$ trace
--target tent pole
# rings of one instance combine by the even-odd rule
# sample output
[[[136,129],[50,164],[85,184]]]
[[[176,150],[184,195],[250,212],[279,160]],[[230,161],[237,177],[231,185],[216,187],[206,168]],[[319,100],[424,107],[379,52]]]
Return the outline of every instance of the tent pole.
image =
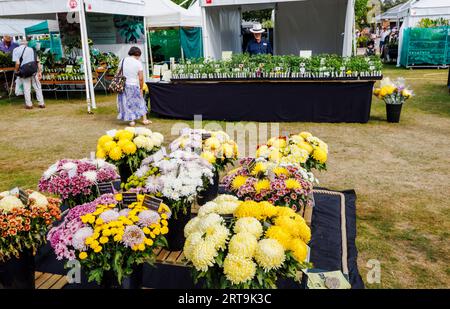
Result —
[[[149,54],[150,60],[150,65],[152,72],[152,76],[153,74],[153,58],[151,44],[151,36],[150,32],[147,32],[146,41],[147,41]],[[149,76],[150,78],[150,73]]]
[[[206,23],[206,8],[204,7],[201,8],[202,14],[202,33],[203,41],[204,57],[206,58],[208,58],[212,55],[210,55],[208,39],[208,31],[207,29],[208,27]]]
[[[78,12],[80,16],[80,26],[81,42],[82,46],[83,64],[85,82],[87,106],[88,113],[91,113],[91,102],[90,95],[89,78],[88,69],[86,60],[88,57],[86,53],[85,45],[84,30],[83,28],[84,26],[81,20],[81,14],[82,16],[81,10],[82,4],[80,7],[80,11]]]
[[[84,0],[81,3],[81,7],[80,22],[83,26],[84,38],[82,45],[84,45],[86,52],[86,56],[85,60],[87,64],[87,70],[89,83],[89,87],[91,94],[91,101],[92,109],[96,109],[96,104],[94,88],[93,84],[92,65],[91,63],[89,47],[87,29],[85,11]]]
[[[147,81],[148,81],[150,75],[149,70],[149,46],[147,38],[147,28],[146,17],[143,17],[144,29],[144,50],[145,48],[144,55],[145,62],[146,64],[144,70],[145,71],[145,75],[144,80]]]

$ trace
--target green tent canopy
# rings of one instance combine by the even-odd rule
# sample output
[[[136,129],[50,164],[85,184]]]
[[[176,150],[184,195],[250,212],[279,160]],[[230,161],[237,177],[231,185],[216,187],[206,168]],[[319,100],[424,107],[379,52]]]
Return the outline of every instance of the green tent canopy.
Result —
[[[32,26],[25,28],[25,36],[42,35],[48,35],[50,39],[39,39],[33,42],[29,42],[33,45],[39,42],[42,49],[50,49],[51,53],[55,55],[56,59],[60,59],[62,56],[62,46],[60,37],[59,30],[58,22],[53,20],[48,20],[41,22]]]

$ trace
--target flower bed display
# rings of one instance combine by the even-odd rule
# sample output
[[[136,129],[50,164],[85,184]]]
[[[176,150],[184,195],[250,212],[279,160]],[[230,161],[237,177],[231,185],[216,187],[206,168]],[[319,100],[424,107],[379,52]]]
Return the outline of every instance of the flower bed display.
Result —
[[[238,146],[225,132],[221,131],[194,130],[187,128],[180,131],[180,137],[173,141],[170,145],[171,151],[182,150],[194,151],[200,154],[201,157],[209,161],[214,167],[214,182],[208,186],[204,191],[199,194],[197,201],[200,205],[202,205],[216,197],[218,193],[219,176],[219,172],[224,170],[226,166],[234,163],[238,156]]]
[[[120,177],[115,166],[106,162],[102,159],[94,160],[87,159],[77,160],[65,159],[57,162],[48,168],[43,174],[38,185],[40,191],[59,195],[64,203],[69,207],[73,207],[94,200],[99,194],[96,187],[97,183],[114,181]]]
[[[89,281],[95,281],[100,284],[104,282],[105,278],[115,278],[120,285],[123,279],[131,275],[134,267],[144,263],[154,263],[155,259],[154,248],[160,246],[166,246],[166,241],[163,235],[169,233],[168,220],[170,216],[170,211],[166,204],[161,203],[157,209],[151,209],[143,204],[143,195],[135,202],[126,207],[116,200],[122,200],[120,195],[115,197],[111,194],[102,196],[93,202],[75,207],[69,213],[61,225],[50,230],[48,237],[58,259],[79,260],[83,269],[87,273]]]
[[[262,159],[255,160],[251,158],[247,158],[240,161],[242,166],[231,171],[221,180],[228,192],[232,193],[242,200],[267,201],[275,205],[291,207],[294,211],[299,211],[312,204],[311,195],[315,178],[313,174],[308,172],[297,164],[279,164]]]
[[[0,193],[0,267],[1,271],[0,280],[0,289],[7,288],[26,288],[30,289],[34,288],[34,256],[40,247],[44,244],[46,240],[45,236],[49,226],[53,221],[61,219],[60,202],[58,199],[48,198],[38,192],[30,190],[24,191],[17,189]]]
[[[173,69],[172,76],[172,80],[216,80],[239,79],[291,79],[336,80],[361,79],[365,80],[376,79],[381,79],[382,62],[377,56],[365,57],[358,56],[352,57],[343,57],[335,55],[319,55],[308,58],[304,58],[296,56],[283,56],[261,55],[251,56],[247,54],[238,54],[233,56],[230,61],[203,59],[191,59],[181,62]]]
[[[254,157],[267,159],[268,161],[280,164],[298,164],[309,172],[313,169],[322,170],[326,170],[326,163],[328,156],[328,145],[320,139],[307,132],[301,132],[301,133],[283,137],[276,137],[269,139],[267,143],[259,146]]]
[[[163,135],[157,132],[152,132],[150,129],[142,127],[129,127],[123,130],[111,130],[107,132],[107,134],[99,138],[97,145],[97,150],[96,154],[97,158],[104,159],[118,167],[122,182],[126,182],[129,176],[140,167],[142,160],[161,149],[161,146],[164,140]]]
[[[194,281],[203,283],[206,288],[276,288],[278,279],[291,279],[298,281],[298,272],[303,268],[312,266],[307,262],[308,250],[307,244],[311,237],[311,232],[302,217],[289,208],[274,206],[268,202],[238,201],[232,196],[223,195],[203,207],[207,209],[200,212],[198,216],[189,221],[185,228],[186,241],[184,247],[184,253],[187,259],[193,265],[192,272]]]

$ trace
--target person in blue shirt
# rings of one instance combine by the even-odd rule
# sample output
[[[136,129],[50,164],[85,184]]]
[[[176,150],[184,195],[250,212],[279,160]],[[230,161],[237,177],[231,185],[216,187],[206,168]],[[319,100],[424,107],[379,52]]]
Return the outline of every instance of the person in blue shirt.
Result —
[[[250,55],[265,54],[273,54],[272,48],[270,42],[269,42],[265,39],[262,38],[262,34],[266,31],[263,29],[261,24],[254,24],[252,29],[250,29],[250,33],[251,31],[255,37],[249,41],[246,48],[245,52],[249,53]]]
[[[5,35],[0,43],[0,51],[4,52],[5,53],[12,53],[15,48],[19,46],[18,44],[12,41],[12,37],[8,35]]]

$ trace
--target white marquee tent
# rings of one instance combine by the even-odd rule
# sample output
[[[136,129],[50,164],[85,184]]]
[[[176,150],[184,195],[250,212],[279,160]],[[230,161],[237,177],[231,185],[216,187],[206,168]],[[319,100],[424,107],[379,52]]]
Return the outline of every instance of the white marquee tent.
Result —
[[[199,0],[202,8],[203,27],[203,36],[205,55],[216,59],[220,58],[222,51],[231,51],[238,54],[242,51],[241,24],[241,12],[271,8],[275,9],[274,42],[274,54],[294,54],[298,55],[300,50],[311,50],[313,54],[322,53],[335,53],[350,56],[352,52],[352,42],[354,30],[354,0]]]
[[[198,3],[194,3],[188,10],[174,3],[170,0],[147,0],[150,4],[147,21],[147,27],[151,28],[170,27],[201,27],[201,11]]]
[[[15,36],[22,36],[26,35],[24,29],[31,26],[35,25],[43,21],[44,20],[33,19],[35,20],[13,19],[0,18],[0,36],[6,35]]]

